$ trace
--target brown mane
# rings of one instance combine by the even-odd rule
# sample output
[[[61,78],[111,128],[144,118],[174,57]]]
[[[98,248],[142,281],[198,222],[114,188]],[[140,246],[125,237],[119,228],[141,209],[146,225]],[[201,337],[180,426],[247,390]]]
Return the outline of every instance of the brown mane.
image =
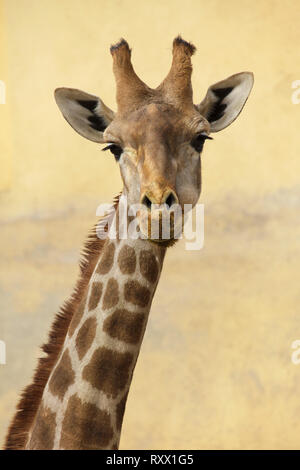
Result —
[[[87,239],[81,254],[80,267],[80,275],[73,292],[69,299],[64,303],[56,315],[51,327],[47,343],[42,346],[42,351],[47,355],[38,359],[38,364],[35,371],[32,383],[23,390],[20,401],[17,406],[17,410],[9,428],[4,446],[4,450],[20,450],[24,449],[27,441],[28,435],[41,401],[44,389],[62,348],[70,323],[76,311],[85,292],[87,286],[105,242],[105,240],[98,238],[97,234],[99,223],[104,232],[111,213],[102,218],[93,228]],[[114,198],[113,208],[116,209],[119,203],[119,195]]]

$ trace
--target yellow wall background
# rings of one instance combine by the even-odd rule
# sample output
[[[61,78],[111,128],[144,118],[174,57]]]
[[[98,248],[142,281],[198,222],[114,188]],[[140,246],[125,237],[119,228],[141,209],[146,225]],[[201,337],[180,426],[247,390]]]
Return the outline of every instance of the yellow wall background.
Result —
[[[69,293],[76,277],[79,248],[86,232],[95,219],[96,205],[110,201],[122,186],[114,159],[100,152],[100,147],[81,138],[62,118],[53,98],[53,90],[59,86],[75,87],[99,95],[109,107],[115,108],[115,90],[109,46],[123,36],[133,48],[133,61],[136,71],[149,86],[156,87],[167,73],[171,62],[172,40],[178,33],[195,44],[193,83],[195,102],[201,102],[209,85],[237,72],[250,69],[255,75],[255,85],[249,100],[238,120],[206,146],[203,157],[203,189],[201,200],[205,205],[205,247],[199,252],[186,252],[182,241],[168,253],[133,382],[124,422],[121,448],[183,449],[190,448],[300,448],[300,367],[291,362],[291,343],[300,337],[300,300],[299,277],[300,249],[300,145],[299,141],[300,105],[292,104],[292,82],[300,78],[300,4],[298,0],[263,0],[257,3],[250,0],[143,0],[0,0],[0,77],[7,85],[7,103],[0,106],[0,303],[0,338],[7,344],[7,365],[0,365],[0,441],[13,413],[19,390],[29,382],[38,353],[38,345],[44,340],[54,312]]]
[[[11,117],[9,113],[10,107],[5,105],[9,91],[7,88],[8,77],[7,73],[7,50],[6,25],[4,18],[3,6],[0,2],[0,23],[1,27],[0,32],[0,103],[0,167],[0,191],[6,190],[10,187],[11,181],[12,144],[11,134],[10,133]]]

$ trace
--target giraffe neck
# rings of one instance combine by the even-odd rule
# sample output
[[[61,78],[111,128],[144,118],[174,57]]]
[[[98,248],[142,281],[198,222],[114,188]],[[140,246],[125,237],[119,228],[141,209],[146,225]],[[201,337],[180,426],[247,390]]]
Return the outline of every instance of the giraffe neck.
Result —
[[[145,240],[107,240],[80,305],[71,322],[61,353],[45,387],[41,403],[32,427],[27,444],[27,449],[109,449],[118,448],[125,407],[134,369],[140,349],[152,300],[161,272],[165,252],[164,248]]]

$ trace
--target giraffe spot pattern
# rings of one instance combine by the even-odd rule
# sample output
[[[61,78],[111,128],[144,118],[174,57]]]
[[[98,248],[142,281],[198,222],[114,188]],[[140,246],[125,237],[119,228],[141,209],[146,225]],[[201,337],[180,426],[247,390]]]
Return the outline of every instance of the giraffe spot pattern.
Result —
[[[157,262],[155,257],[153,253],[149,250],[141,250],[139,258],[140,267],[140,271],[144,278],[145,277],[150,283],[155,283],[157,279],[159,271]]]
[[[98,305],[101,298],[103,286],[102,282],[93,282],[89,300],[88,310],[90,311],[96,308]]]
[[[34,449],[45,450],[52,450],[54,445],[55,432],[56,426],[56,415],[47,407],[42,404],[41,405],[33,428],[32,437],[29,443],[28,448],[34,450]]]
[[[54,371],[49,383],[49,388],[52,394],[58,397],[62,400],[67,390],[72,383],[74,383],[75,377],[72,367],[71,360],[67,349],[62,356],[59,362]]]
[[[114,259],[115,250],[115,246],[113,242],[110,242],[104,250],[103,254],[101,258],[98,266],[96,270],[97,274],[107,274],[110,270],[112,267]]]
[[[118,283],[114,278],[110,278],[108,281],[103,299],[103,305],[102,305],[104,310],[107,309],[114,307],[118,302],[119,298],[119,292]]]
[[[84,367],[82,375],[83,379],[90,383],[94,387],[103,392],[108,396],[115,398],[121,390],[123,390],[127,383],[134,358],[132,354],[128,352],[121,353],[104,347],[99,347],[94,353],[89,363]]]
[[[68,335],[71,337],[79,324],[83,315],[85,308],[86,301],[87,297],[87,293],[83,296],[82,300],[79,305],[77,310],[73,315],[68,332]]]
[[[118,258],[118,262],[120,270],[123,274],[132,274],[135,272],[136,266],[136,257],[135,250],[131,247],[128,245],[124,245],[121,249]]]
[[[128,392],[125,395],[116,406],[116,425],[118,430],[120,431],[122,426],[123,418],[125,410],[126,402],[127,402]]]
[[[90,317],[84,322],[79,331],[76,338],[76,342],[75,342],[78,355],[79,359],[81,360],[89,349],[95,337],[97,325],[97,321],[95,317]]]
[[[145,316],[140,313],[131,312],[125,309],[117,309],[110,316],[106,318],[103,324],[103,330],[112,337],[130,344],[138,344],[142,337]]]
[[[150,299],[150,293],[149,289],[140,284],[139,282],[134,280],[129,280],[131,281],[127,281],[124,287],[124,296],[126,300],[127,301],[135,305],[142,307],[146,307]]]
[[[70,397],[62,425],[62,430],[60,444],[60,448],[68,450],[73,450],[96,449],[100,449],[107,446],[113,437],[113,430],[111,424],[110,416],[107,411],[101,410],[93,404],[82,402],[78,396],[74,395]]]

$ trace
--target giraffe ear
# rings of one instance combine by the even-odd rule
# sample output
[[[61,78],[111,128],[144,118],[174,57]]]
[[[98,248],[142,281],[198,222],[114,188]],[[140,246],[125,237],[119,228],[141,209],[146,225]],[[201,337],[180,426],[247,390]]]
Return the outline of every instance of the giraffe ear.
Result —
[[[251,72],[242,72],[232,76],[209,87],[206,95],[203,101],[198,105],[196,107],[200,114],[206,118],[210,122],[211,128],[211,132],[217,132],[227,127],[237,118],[244,106],[247,100],[253,85],[254,77]]]
[[[95,142],[102,143],[103,141],[103,133],[106,128],[114,118],[114,112],[105,105],[100,98],[82,91],[76,89],[66,88],[57,88],[54,93],[56,102],[65,119],[79,134],[88,139]]]

